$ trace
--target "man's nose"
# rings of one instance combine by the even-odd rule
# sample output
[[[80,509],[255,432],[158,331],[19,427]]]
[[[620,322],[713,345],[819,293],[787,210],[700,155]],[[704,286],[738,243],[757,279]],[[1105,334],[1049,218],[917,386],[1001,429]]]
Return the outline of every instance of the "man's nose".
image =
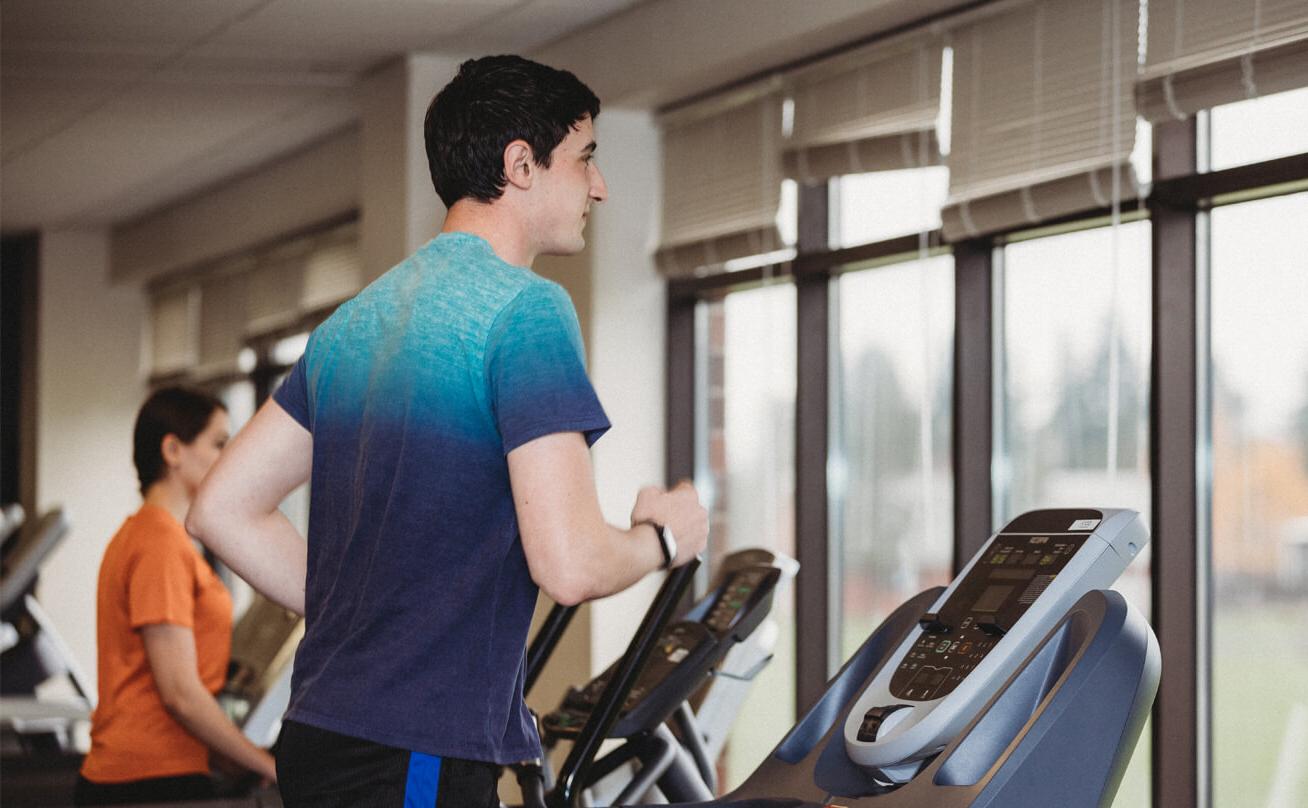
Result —
[[[592,165],[592,174],[590,188],[590,195],[593,200],[597,202],[603,202],[607,200],[608,196],[607,185],[601,172],[597,166]]]

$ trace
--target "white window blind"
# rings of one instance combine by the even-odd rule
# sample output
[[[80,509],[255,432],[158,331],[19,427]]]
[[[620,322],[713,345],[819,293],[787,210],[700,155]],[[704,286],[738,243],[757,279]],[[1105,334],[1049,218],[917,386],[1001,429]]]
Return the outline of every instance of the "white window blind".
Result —
[[[261,257],[253,271],[249,274],[246,285],[245,332],[247,336],[264,334],[293,325],[299,318],[305,263],[305,244],[295,243],[286,248],[279,249]]]
[[[921,37],[853,52],[802,70],[790,79],[794,108],[793,130],[783,153],[785,176],[802,181],[818,181],[841,175],[935,165],[941,161],[935,130],[940,102],[942,44],[937,37]]]
[[[246,283],[251,262],[247,261],[234,265],[228,264],[204,279],[200,287],[199,340],[198,365],[192,374],[198,378],[212,378],[235,373],[238,368],[238,357],[243,346],[246,311]]]
[[[327,234],[318,240],[305,259],[302,288],[299,303],[303,311],[309,312],[336,305],[360,291],[364,275],[361,256],[358,247],[357,227],[351,224]]]
[[[952,240],[993,232],[1109,204],[1115,198],[1134,197],[1137,191],[1128,161],[1134,143],[1135,117],[1132,89],[1136,78],[1138,0],[1036,0],[965,24],[953,32],[954,64],[949,202],[942,214],[945,236]]]
[[[1149,0],[1146,66],[1137,92],[1142,115],[1152,121],[1185,118],[1202,109],[1248,98],[1308,86],[1308,2],[1304,0]]]
[[[358,223],[351,222],[326,231],[285,240],[279,244],[258,249],[153,285],[150,292],[152,310],[148,324],[151,374],[156,377],[183,374],[195,381],[209,381],[240,373],[239,358],[249,339],[301,326],[306,317],[319,314],[359,292],[364,276],[358,248]]]
[[[660,271],[669,276],[687,276],[699,268],[736,258],[778,250],[784,246],[776,225],[782,178],[780,153],[782,97],[771,84],[666,115],[661,120],[663,131],[663,172],[662,239],[656,257]]]
[[[198,298],[198,289],[192,286],[174,287],[154,291],[151,297],[150,338],[151,352],[151,376],[162,376],[184,371],[194,364],[196,357]]]

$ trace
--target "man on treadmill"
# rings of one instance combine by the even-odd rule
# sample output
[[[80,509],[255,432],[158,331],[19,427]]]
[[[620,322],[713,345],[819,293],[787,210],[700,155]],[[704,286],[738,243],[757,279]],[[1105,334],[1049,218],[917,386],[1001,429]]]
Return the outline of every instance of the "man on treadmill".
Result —
[[[598,98],[573,75],[511,55],[468,60],[429,106],[424,129],[432,183],[449,211],[440,234],[341,307],[315,331],[289,377],[236,438],[204,482],[186,526],[257,590],[306,617],[306,633],[295,658],[293,691],[277,755],[279,783],[286,806],[496,805],[496,765],[540,756],[537,732],[523,701],[524,647],[539,585],[556,602],[572,604],[620,591],[656,569],[682,565],[704,549],[708,517],[690,483],[639,491],[628,530],[606,524],[598,504],[588,448],[610,425],[586,374],[576,313],[566,291],[529,270],[537,255],[577,253],[590,205],[606,200],[607,188],[594,159]],[[285,496],[308,479],[312,488],[307,543],[277,508]]]

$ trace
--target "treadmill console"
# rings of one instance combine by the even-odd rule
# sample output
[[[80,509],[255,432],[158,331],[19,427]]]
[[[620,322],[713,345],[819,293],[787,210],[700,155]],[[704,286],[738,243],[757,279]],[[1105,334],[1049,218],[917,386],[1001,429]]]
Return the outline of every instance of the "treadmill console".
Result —
[[[681,663],[707,644],[712,644],[715,639],[712,633],[699,623],[681,622],[668,627],[660,638],[657,646],[624,703],[623,712],[628,711],[641,701],[652,686],[664,680]],[[611,676],[611,670],[607,670],[579,689],[572,689],[564,699],[564,706],[589,712],[596,705]]]
[[[737,629],[748,615],[757,614],[760,618],[766,614],[766,609],[761,612],[756,608],[765,600],[770,599],[780,573],[774,566],[753,566],[740,569],[729,575],[712,602],[703,624],[720,639]],[[750,632],[746,631],[736,640],[742,640]],[[751,632],[756,622],[748,628]]]
[[[1147,529],[1136,511],[1107,509],[1063,509],[1026,512],[992,537],[906,637],[857,700],[843,727],[849,759],[870,769],[887,782],[903,782],[959,732],[1074,603],[1089,590],[1109,587],[1149,539]]]
[[[697,689],[735,643],[743,640],[764,620],[770,610],[772,595],[781,576],[781,570],[771,565],[742,564],[738,553],[725,559],[718,586],[681,620],[668,626],[625,701],[613,737],[620,737],[661,722]],[[571,737],[578,732],[610,681],[611,667],[580,688],[571,688],[559,708],[543,717],[542,726],[546,734],[556,737]],[[759,554],[767,551],[749,550],[742,553]]]
[[[1089,537],[1089,533],[1048,536],[999,534],[970,576],[966,577],[939,613],[925,614],[918,624],[923,630],[891,678],[890,692],[896,699],[926,701],[948,695],[983,660],[1007,632],[1050,585]]]

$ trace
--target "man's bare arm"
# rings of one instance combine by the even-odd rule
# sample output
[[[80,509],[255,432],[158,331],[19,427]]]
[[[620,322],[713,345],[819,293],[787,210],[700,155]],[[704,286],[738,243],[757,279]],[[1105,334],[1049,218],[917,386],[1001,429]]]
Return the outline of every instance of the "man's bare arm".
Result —
[[[303,615],[304,593],[308,548],[304,539],[279,509],[281,501],[309,478],[312,460],[312,435],[274,401],[270,399],[234,438],[204,480],[185,522],[188,532],[214,551],[231,569],[260,592],[286,608]]]
[[[580,432],[546,435],[517,448],[508,454],[509,470],[522,541],[533,578],[555,602],[570,605],[621,591],[664,564],[663,551],[652,527],[643,524],[624,531],[605,522],[599,506],[589,453]],[[681,565],[702,551],[707,539],[707,515],[688,482],[668,493],[656,488],[642,490],[634,517],[653,520],[672,529],[679,546],[674,565]]]

